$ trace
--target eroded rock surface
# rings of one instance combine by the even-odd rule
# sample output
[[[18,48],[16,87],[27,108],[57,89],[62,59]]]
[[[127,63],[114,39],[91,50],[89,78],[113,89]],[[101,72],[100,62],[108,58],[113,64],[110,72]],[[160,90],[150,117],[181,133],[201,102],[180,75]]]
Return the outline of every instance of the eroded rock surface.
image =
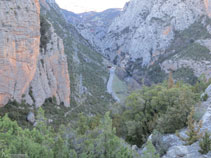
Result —
[[[70,102],[70,84],[67,65],[67,59],[64,53],[63,41],[54,33],[54,29],[51,27],[49,33],[51,40],[46,43],[46,49],[40,49],[40,5],[38,0],[1,0],[0,3],[0,106],[5,105],[10,100],[15,100],[19,102],[22,100],[26,100],[30,104],[35,104],[37,107],[42,105],[47,98],[56,97],[57,103],[59,104],[63,103],[65,106],[69,106]]]
[[[28,88],[30,84],[34,77],[36,71],[37,65],[37,59],[39,54],[40,36],[40,8],[38,0],[9,0],[1,0],[0,3],[0,107],[7,103],[9,99],[14,99],[18,101],[22,100],[22,96]]]
[[[70,83],[68,70],[67,59],[66,55],[64,53],[64,49],[63,40],[59,37],[57,35],[54,31],[53,27],[51,27],[49,31],[51,36],[50,40],[47,45],[46,50],[43,49],[39,56],[36,73],[35,72],[35,76],[30,85],[28,96],[33,100],[28,100],[29,103],[33,101],[33,103],[34,101],[36,106],[40,106],[44,103],[45,99],[52,97],[56,97],[57,103],[58,104],[64,104],[65,106],[69,106],[70,104]]]

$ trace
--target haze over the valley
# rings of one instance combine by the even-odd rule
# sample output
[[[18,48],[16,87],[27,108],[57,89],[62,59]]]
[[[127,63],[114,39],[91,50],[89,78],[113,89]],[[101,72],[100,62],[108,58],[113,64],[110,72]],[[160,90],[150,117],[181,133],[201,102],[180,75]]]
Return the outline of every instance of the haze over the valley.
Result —
[[[123,8],[126,2],[130,1],[128,0],[56,0],[60,7],[69,11],[76,12],[74,13],[79,13],[91,11],[96,11],[98,12],[103,11],[110,8]]]

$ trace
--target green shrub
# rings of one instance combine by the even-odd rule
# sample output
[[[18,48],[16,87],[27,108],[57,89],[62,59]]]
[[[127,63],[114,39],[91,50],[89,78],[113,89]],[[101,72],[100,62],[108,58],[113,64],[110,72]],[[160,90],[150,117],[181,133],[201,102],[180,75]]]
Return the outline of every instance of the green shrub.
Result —
[[[206,92],[202,97],[202,101],[207,101],[208,97],[208,94]]]
[[[152,143],[151,141],[148,141],[145,148],[146,148],[143,153],[143,156],[140,157],[144,158],[160,158],[159,154],[157,154],[155,148]]]
[[[112,126],[112,121],[108,113],[101,119],[99,124],[94,130],[88,129],[83,134],[75,132],[78,131],[73,129],[72,130],[71,126],[61,126],[57,133],[54,132],[51,127],[48,126],[47,122],[47,118],[45,118],[44,111],[40,108],[37,113],[36,118],[37,125],[31,130],[27,129],[23,129],[18,126],[17,122],[11,121],[7,115],[0,117],[0,156],[3,158],[9,158],[11,154],[16,155],[20,154],[32,158],[74,158],[78,157],[95,158],[133,158],[133,153],[129,146],[122,140],[115,135],[115,130]],[[85,126],[83,124],[79,123],[79,125]],[[79,122],[82,121],[79,118]]]
[[[185,142],[185,145],[191,145],[200,139],[203,135],[202,131],[201,133],[200,131],[202,127],[202,121],[201,121],[198,123],[197,124],[193,118],[193,116],[195,112],[194,108],[192,108],[192,110],[188,117],[188,123],[187,121],[188,126],[188,130],[186,131],[186,135],[188,136],[184,137],[180,136],[180,135],[177,131],[176,134],[181,140]]]
[[[185,84],[175,85],[169,89],[167,84],[165,83],[163,84],[155,85],[151,87],[143,87],[143,89],[139,91],[135,92],[130,95],[126,101],[127,108],[121,117],[123,121],[118,122],[122,124],[120,128],[127,128],[118,130],[116,131],[126,131],[126,134],[123,134],[123,137],[126,136],[126,140],[130,143],[140,146],[145,142],[147,138],[152,132],[156,127],[160,132],[165,133],[173,133],[177,130],[182,128],[186,126],[187,118],[188,115],[192,106],[196,103],[196,99],[195,95],[191,90],[191,86]],[[118,127],[120,125],[114,124]]]
[[[40,48],[46,49],[47,45],[51,39],[51,35],[49,34],[49,30],[51,25],[49,23],[45,18],[45,17],[41,15],[40,18],[40,31],[41,35],[40,42]]]
[[[211,143],[210,134],[207,132],[205,132],[204,136],[203,136],[201,141],[199,143],[200,148],[199,152],[202,154],[207,154],[210,150],[211,152]]]

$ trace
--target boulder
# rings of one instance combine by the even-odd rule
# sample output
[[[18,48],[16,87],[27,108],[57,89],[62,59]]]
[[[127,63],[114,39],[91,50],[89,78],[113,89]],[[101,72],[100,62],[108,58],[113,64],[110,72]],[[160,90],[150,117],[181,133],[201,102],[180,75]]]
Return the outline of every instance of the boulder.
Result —
[[[27,121],[28,121],[33,124],[34,122],[35,124],[35,116],[33,112],[30,112],[27,116]]]

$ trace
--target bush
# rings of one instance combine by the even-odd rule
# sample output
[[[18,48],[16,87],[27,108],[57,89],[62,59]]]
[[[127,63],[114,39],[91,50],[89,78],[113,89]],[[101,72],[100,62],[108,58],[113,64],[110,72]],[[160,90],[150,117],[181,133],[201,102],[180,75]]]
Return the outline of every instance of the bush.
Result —
[[[151,141],[148,141],[146,145],[145,150],[144,150],[142,158],[160,158],[159,154],[157,154],[155,148],[152,143]]]
[[[208,97],[208,94],[206,92],[202,97],[202,101],[207,101]]]
[[[151,87],[145,87],[141,90],[133,93],[127,98],[126,102],[127,108],[120,117],[122,118],[117,120],[121,125],[117,124],[115,119],[115,126],[118,128],[122,128],[117,130],[124,134],[121,135],[126,138],[129,143],[138,145],[139,147],[146,142],[148,136],[152,133],[155,128],[159,131],[163,133],[173,133],[177,130],[182,128],[186,126],[187,118],[191,108],[196,102],[197,99],[195,94],[191,91],[191,86],[183,84],[172,85],[172,88],[168,88],[168,84],[164,83],[163,84],[155,85]]]
[[[200,132],[200,131],[202,127],[202,121],[201,121],[198,123],[195,122],[193,118],[194,113],[195,111],[193,107],[192,110],[188,117],[188,130],[186,132],[187,137],[184,137],[180,136],[178,132],[175,134],[183,141],[185,141],[185,145],[191,145],[200,139],[203,135],[204,134]]]
[[[49,34],[49,30],[51,26],[44,16],[40,16],[40,31],[41,35],[40,42],[40,48],[42,48],[46,50],[47,45],[51,39],[51,35]]]
[[[210,134],[207,132],[205,132],[204,137],[203,135],[202,139],[199,144],[200,148],[199,152],[202,154],[207,154],[210,150],[211,152],[211,143]]]

